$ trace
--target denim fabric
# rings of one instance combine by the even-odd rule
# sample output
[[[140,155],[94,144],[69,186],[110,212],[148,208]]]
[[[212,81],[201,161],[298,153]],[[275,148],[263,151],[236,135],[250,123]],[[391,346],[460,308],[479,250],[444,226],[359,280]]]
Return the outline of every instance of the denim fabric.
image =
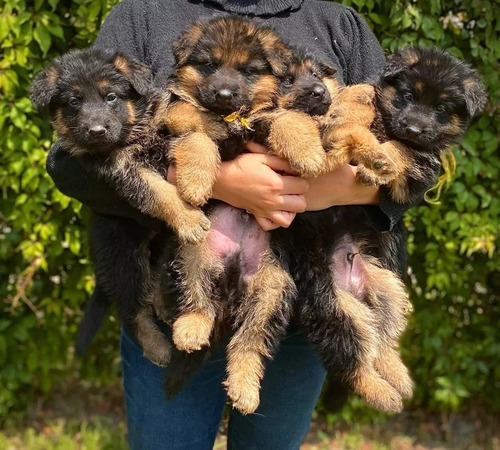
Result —
[[[226,395],[222,383],[225,377],[226,363],[224,349],[220,349],[180,393],[170,401],[166,400],[163,385],[169,370],[157,367],[142,356],[142,352],[135,340],[126,332],[122,332],[121,346],[129,444],[132,450],[174,449],[199,450],[212,449],[226,401]],[[228,435],[228,450],[235,450],[285,450],[298,449],[308,430],[312,414],[324,380],[325,373],[319,358],[301,334],[293,334],[284,339],[274,360],[267,362],[265,376],[262,385],[260,406],[255,414],[244,416],[235,410],[231,411]]]

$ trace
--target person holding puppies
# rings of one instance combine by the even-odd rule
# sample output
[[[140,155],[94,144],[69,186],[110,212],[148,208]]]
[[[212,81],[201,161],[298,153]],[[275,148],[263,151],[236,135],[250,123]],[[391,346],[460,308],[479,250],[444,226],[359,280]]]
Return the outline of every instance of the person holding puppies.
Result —
[[[95,47],[119,52],[151,66],[157,86],[164,86],[174,67],[172,44],[189,24],[203,17],[230,13],[254,17],[273,27],[286,41],[304,46],[337,70],[337,77],[346,84],[366,82],[376,78],[384,68],[384,56],[379,44],[366,24],[353,10],[335,3],[312,0],[273,0],[259,1],[207,0],[203,1],[167,0],[156,2],[133,0],[124,0],[113,8],[98,37]],[[289,226],[296,214],[308,210],[322,210],[331,206],[352,204],[365,205],[370,222],[379,232],[400,227],[402,215],[409,205],[398,205],[391,201],[384,188],[368,187],[356,181],[356,169],[348,164],[315,179],[305,180],[297,177],[285,161],[267,153],[267,148],[250,142],[247,147],[250,152],[222,164],[213,188],[212,197],[252,213],[264,230]],[[145,359],[139,346],[129,333],[123,332],[121,345],[130,447],[136,449],[170,448],[205,449],[212,448],[226,400],[226,394],[222,385],[226,364],[223,348],[213,354],[210,360],[177,397],[167,403],[162,384],[166,372]],[[310,420],[326,374],[319,358],[301,334],[292,332],[284,339],[274,360],[267,365],[257,414],[244,416],[233,410],[229,423],[228,447],[235,449],[258,448],[290,449],[299,447],[309,427]],[[61,191],[78,199],[98,213],[130,218],[152,229],[157,228],[157,221],[119,200],[117,193],[99,181],[94,173],[85,170],[60,144],[56,144],[47,158],[47,169]],[[175,183],[175,171],[170,171],[168,180]],[[423,186],[422,194],[431,186]],[[403,246],[397,250],[404,256]]]

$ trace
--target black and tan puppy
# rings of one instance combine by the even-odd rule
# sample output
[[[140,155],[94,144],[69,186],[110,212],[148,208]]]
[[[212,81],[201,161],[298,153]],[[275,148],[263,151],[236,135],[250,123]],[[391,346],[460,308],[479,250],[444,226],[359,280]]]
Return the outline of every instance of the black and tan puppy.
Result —
[[[190,206],[180,198],[175,187],[166,182],[168,139],[160,134],[154,118],[157,113],[162,118],[169,102],[169,95],[161,93],[151,94],[151,74],[149,68],[122,55],[95,49],[71,51],[51,63],[33,80],[31,99],[37,109],[49,111],[55,129],[65,149],[80,160],[82,165],[95,172],[133,206],[148,215],[159,219],[176,232],[182,242],[195,242],[203,239],[210,223],[199,210]],[[158,364],[167,364],[170,353],[170,345],[155,324],[152,315],[156,282],[151,272],[148,257],[148,245],[154,233],[130,220],[96,214],[91,225],[91,245],[96,273],[97,284],[94,302],[103,301],[103,293],[117,301],[121,319],[131,330],[141,344],[147,357]],[[82,339],[87,340],[83,329]]]
[[[395,274],[381,268],[397,269],[397,249],[401,233],[397,231],[381,234],[373,231],[359,207],[331,209],[321,213],[301,215],[292,225],[291,231],[300,236],[308,236],[297,242],[302,266],[295,278],[302,301],[298,306],[299,323],[319,351],[331,377],[342,380],[375,407],[389,412],[401,409],[401,398],[411,394],[411,381],[395,349],[396,340],[404,327],[408,304],[405,291]],[[322,127],[323,141],[328,152],[326,166],[329,170],[339,164],[354,160],[362,165],[358,168],[361,179],[368,184],[387,184],[395,201],[414,201],[423,188],[432,186],[439,163],[439,154],[464,133],[471,118],[485,105],[485,94],[476,72],[462,62],[441,50],[409,48],[398,52],[389,58],[386,71],[377,86],[357,85],[345,87],[329,82],[332,106],[327,116],[319,122]]]
[[[278,92],[293,51],[272,30],[246,19],[230,17],[198,22],[188,29],[174,46],[177,68],[169,88],[175,96],[165,121],[169,132],[178,137],[173,143],[172,152],[177,169],[177,179],[181,195],[192,204],[204,204],[210,195],[220,161],[233,158],[242,152],[247,139],[267,140],[274,152],[287,159],[300,174],[309,175],[319,172],[324,162],[324,152],[314,123],[313,143],[289,129],[288,141],[271,138],[284,133],[290,122],[286,115],[290,111],[277,105]],[[211,229],[207,240],[200,244],[180,246],[177,265],[182,282],[183,292],[179,315],[173,326],[173,340],[178,349],[191,352],[209,344],[214,331],[224,319],[232,325],[234,332],[228,347],[227,389],[235,407],[245,413],[253,412],[258,405],[260,381],[263,375],[263,359],[271,356],[288,323],[291,299],[295,294],[295,286],[287,271],[287,263],[273,244],[270,235],[262,231],[253,218],[246,213],[226,205],[210,204],[205,209],[211,222]],[[325,90],[319,95],[316,86],[310,86],[311,105],[330,104]],[[296,122],[294,129],[302,125]]]
[[[395,202],[413,202],[417,199],[411,192],[421,192],[422,186],[426,186],[440,165],[440,153],[461,138],[471,120],[486,104],[485,90],[476,71],[447,52],[436,48],[407,47],[389,56],[385,72],[371,92],[369,85],[357,85],[339,89],[337,106],[331,110],[323,129],[324,146],[329,153],[327,159],[333,165],[354,160],[359,163],[358,172],[360,180],[367,184],[387,185]],[[363,95],[351,95],[362,89]]]

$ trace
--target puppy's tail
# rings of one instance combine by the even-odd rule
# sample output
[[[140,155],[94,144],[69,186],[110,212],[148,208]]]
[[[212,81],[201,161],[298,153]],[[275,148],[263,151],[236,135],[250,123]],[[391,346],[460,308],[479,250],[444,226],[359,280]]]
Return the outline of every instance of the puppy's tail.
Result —
[[[175,349],[172,360],[168,367],[165,382],[165,388],[167,399],[169,400],[176,396],[188,383],[192,378],[203,366],[210,356],[211,352],[208,347],[205,347],[200,350],[189,354]]]
[[[75,353],[79,356],[83,356],[88,349],[93,339],[100,327],[111,303],[110,300],[99,284],[97,284],[93,293],[87,302],[82,320],[79,325],[75,345]]]
[[[351,390],[347,384],[339,379],[328,374],[327,377],[326,383],[321,395],[321,403],[326,412],[331,413],[336,413],[342,410],[348,400]]]

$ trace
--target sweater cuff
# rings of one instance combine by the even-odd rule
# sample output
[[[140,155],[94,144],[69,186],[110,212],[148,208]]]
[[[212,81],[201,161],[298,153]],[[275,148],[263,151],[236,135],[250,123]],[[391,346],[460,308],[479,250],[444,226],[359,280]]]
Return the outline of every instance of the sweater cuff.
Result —
[[[370,224],[377,232],[383,232],[392,231],[395,225],[400,222],[409,205],[395,203],[391,198],[388,189],[385,187],[380,187],[380,200],[379,205],[368,205],[363,208]]]

